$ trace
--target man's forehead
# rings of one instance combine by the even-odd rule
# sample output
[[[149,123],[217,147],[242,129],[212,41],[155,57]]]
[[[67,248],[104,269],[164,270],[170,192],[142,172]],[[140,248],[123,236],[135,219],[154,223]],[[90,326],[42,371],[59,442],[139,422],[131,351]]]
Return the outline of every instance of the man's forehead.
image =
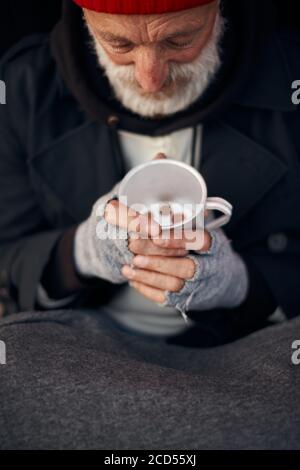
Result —
[[[192,12],[189,10],[179,14],[178,12],[160,15],[124,15],[92,14],[92,19],[96,32],[103,40],[112,41],[112,42],[128,40],[139,42],[141,41],[170,39],[183,36],[187,36],[200,31],[205,23],[206,15],[203,14],[203,6],[200,13],[196,7]],[[90,12],[85,11],[85,15],[90,17]]]
[[[107,41],[114,42],[118,42],[127,41],[130,39],[134,39],[129,35],[131,34],[122,35],[116,34],[109,31],[107,31],[99,29],[98,33],[99,37]],[[178,30],[178,31],[165,34],[160,39],[160,40],[164,39],[171,39],[183,37],[191,35],[201,31],[202,27],[197,27],[199,28],[194,28],[192,29],[190,28],[182,30]]]

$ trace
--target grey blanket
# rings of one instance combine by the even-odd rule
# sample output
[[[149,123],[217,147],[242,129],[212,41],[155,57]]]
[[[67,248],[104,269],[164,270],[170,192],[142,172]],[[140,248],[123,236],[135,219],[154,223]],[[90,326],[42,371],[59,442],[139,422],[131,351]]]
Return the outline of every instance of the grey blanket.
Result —
[[[140,336],[121,330],[104,311],[68,311],[20,313],[0,320],[0,339],[6,343],[7,365],[0,365],[0,449],[105,449],[109,450],[140,449],[300,449],[300,366],[292,365],[292,343],[300,337],[300,318],[267,328],[230,344],[209,348],[182,346],[168,343],[165,338],[155,338]]]

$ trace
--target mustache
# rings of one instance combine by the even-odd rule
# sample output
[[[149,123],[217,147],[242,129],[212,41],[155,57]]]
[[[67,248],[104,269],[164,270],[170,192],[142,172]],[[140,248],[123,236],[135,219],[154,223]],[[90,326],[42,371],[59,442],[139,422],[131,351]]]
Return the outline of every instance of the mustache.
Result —
[[[146,92],[140,93],[144,96],[150,96],[164,94],[164,89],[165,91],[173,85],[180,86],[184,86],[186,85],[197,76],[194,66],[191,64],[176,64],[174,63],[169,65],[169,73],[167,78],[163,86],[161,91],[156,93]],[[136,79],[134,65],[116,67],[112,73],[115,79],[121,82],[125,85],[129,87],[133,90],[139,92],[141,89]]]

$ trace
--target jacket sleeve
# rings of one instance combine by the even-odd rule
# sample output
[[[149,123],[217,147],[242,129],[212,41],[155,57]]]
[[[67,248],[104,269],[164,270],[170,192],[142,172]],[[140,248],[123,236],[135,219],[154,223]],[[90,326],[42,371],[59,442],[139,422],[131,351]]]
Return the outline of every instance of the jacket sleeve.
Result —
[[[67,231],[66,227],[54,227],[50,225],[45,216],[37,194],[32,184],[28,162],[28,157],[30,145],[30,136],[27,128],[30,116],[28,101],[35,99],[27,93],[15,92],[15,81],[12,69],[9,74],[4,73],[3,63],[0,63],[0,80],[4,80],[8,90],[6,104],[0,106],[0,276],[6,291],[15,302],[17,311],[32,310],[36,308],[37,289],[46,267],[50,261],[56,247]],[[81,284],[83,290],[87,284]]]
[[[44,280],[50,294],[57,298],[74,293],[83,293],[80,303],[88,291],[103,288],[104,281],[83,279],[76,273],[72,258],[73,240],[75,227],[65,228],[50,227],[43,215],[43,211],[39,204],[38,197],[32,186],[28,172],[25,153],[18,141],[18,137],[8,128],[7,121],[2,109],[0,108],[0,248],[0,269],[1,279],[5,279],[6,288],[16,304],[18,310],[33,310],[40,307],[37,304],[37,293],[39,284]]]
[[[37,285],[45,265],[49,259],[52,248],[62,234],[62,230],[50,230],[47,226],[35,195],[31,187],[27,169],[25,152],[18,135],[12,128],[9,118],[9,105],[0,105],[0,267],[2,278],[6,278],[6,286],[16,301],[19,309],[24,310],[33,309],[34,305]]]

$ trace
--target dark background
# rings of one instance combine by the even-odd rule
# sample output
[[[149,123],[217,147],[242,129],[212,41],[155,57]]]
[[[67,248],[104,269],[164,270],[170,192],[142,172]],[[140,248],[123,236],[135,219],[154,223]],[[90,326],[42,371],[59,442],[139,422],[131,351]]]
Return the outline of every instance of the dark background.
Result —
[[[2,2],[0,10],[0,56],[13,44],[27,34],[39,32],[48,32],[59,18],[60,14],[62,0],[10,0],[7,2]],[[300,0],[273,0],[277,10],[279,21],[283,24],[288,24],[294,27],[300,28]]]

